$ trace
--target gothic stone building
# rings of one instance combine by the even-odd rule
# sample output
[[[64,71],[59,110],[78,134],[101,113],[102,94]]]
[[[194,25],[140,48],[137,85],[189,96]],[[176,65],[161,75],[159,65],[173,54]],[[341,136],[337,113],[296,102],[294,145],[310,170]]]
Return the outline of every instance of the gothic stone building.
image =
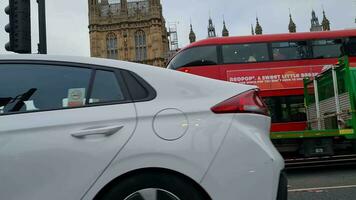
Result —
[[[89,22],[90,44],[91,56],[104,58],[117,59],[148,64],[163,67],[165,65],[168,49],[168,40],[167,31],[165,25],[165,20],[162,14],[162,8],[160,0],[116,0],[116,2],[105,0],[88,0],[89,4]]]

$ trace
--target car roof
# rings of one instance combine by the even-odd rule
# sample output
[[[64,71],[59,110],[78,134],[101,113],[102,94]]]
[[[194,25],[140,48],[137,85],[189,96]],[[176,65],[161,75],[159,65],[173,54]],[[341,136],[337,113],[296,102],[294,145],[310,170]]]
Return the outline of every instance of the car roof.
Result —
[[[169,69],[147,65],[123,61],[97,58],[66,56],[38,55],[22,55],[13,54],[9,55],[0,55],[0,62],[5,61],[35,61],[73,63],[93,65],[109,67],[128,70],[138,74],[140,76],[158,91],[165,91],[159,95],[164,93],[166,97],[179,99],[183,94],[188,95],[193,91],[209,95],[214,96],[213,100],[218,102],[212,102],[217,103],[247,90],[255,89],[257,86],[245,85],[218,80],[217,80]]]
[[[2,54],[4,55],[0,55],[0,61],[43,61],[71,63],[98,65],[101,66],[116,68],[122,69],[131,70],[135,71],[140,69],[149,68],[152,70],[152,66],[124,61],[109,59],[89,57],[71,56],[46,55],[38,54],[10,54],[6,55]]]

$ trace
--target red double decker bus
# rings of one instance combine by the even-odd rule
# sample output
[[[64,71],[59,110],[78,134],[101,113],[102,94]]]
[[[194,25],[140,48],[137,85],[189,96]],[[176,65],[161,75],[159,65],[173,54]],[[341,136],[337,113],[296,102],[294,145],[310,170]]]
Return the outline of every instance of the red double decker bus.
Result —
[[[304,103],[303,78],[315,76],[321,72],[324,66],[329,65],[336,64],[338,56],[342,53],[342,47],[346,44],[352,47],[350,58],[350,62],[356,63],[356,29],[348,30],[316,32],[262,35],[248,36],[226,37],[210,38],[193,43],[183,49],[174,56],[168,64],[168,68],[211,78],[233,82],[256,85],[260,87],[262,96],[269,107],[271,113],[272,123],[271,132],[301,131],[307,129],[306,114]]]

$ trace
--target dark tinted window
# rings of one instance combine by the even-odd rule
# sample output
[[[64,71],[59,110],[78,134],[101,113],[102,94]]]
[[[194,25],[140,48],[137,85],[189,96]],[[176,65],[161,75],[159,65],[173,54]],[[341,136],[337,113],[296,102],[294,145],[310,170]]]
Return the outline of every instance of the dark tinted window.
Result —
[[[347,38],[346,41],[345,50],[347,55],[356,56],[356,37],[350,37],[352,38]]]
[[[267,44],[261,43],[258,44],[252,44],[232,45],[224,45],[222,46],[223,58],[223,62],[227,64],[230,63],[235,63],[254,62],[269,61],[268,49]]]
[[[115,73],[108,71],[97,70],[96,73],[91,96],[90,101],[90,103],[108,102],[115,101],[120,101],[125,99],[121,88],[119,84],[116,76]]]
[[[302,96],[284,96],[280,97],[268,97],[264,99],[270,111],[271,116],[273,124],[274,123],[289,122],[293,122],[306,121],[306,114],[304,104],[304,97]]]
[[[154,90],[141,78],[137,75],[132,73],[127,72],[123,72],[125,79],[125,81],[127,85],[131,96],[134,101],[138,101],[147,100],[154,98],[155,96],[156,95]]]
[[[85,103],[85,98],[87,94],[91,71],[90,69],[58,66],[34,65],[19,65],[0,65],[0,113],[5,113],[21,111],[43,110],[56,109],[67,107],[83,106]]]
[[[316,41],[312,41],[313,57],[316,58],[334,58],[340,56],[341,52],[341,48],[342,44],[341,40],[314,40]]]
[[[272,43],[272,47],[273,59],[276,60],[290,60],[301,59],[310,58],[311,56],[310,50],[308,46],[307,47],[307,42],[303,41],[299,41],[297,42],[280,42]]]
[[[199,47],[188,49],[179,53],[173,58],[168,66],[168,68],[173,69],[177,69],[181,67],[196,66],[216,65],[217,63],[217,50],[216,46],[205,46],[203,47]]]

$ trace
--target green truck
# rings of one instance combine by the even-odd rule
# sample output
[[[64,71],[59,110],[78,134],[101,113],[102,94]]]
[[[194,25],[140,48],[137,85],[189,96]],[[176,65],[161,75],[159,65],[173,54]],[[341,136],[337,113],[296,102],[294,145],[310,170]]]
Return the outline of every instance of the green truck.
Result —
[[[271,133],[271,137],[274,142],[281,153],[292,152],[304,157],[323,156],[329,156],[341,154],[351,154],[356,153],[356,66],[351,67],[347,56],[341,56],[337,65],[329,66],[325,66],[322,73],[315,77],[304,79],[304,92],[305,106],[307,117],[308,129],[304,131],[286,132],[275,132]]]

